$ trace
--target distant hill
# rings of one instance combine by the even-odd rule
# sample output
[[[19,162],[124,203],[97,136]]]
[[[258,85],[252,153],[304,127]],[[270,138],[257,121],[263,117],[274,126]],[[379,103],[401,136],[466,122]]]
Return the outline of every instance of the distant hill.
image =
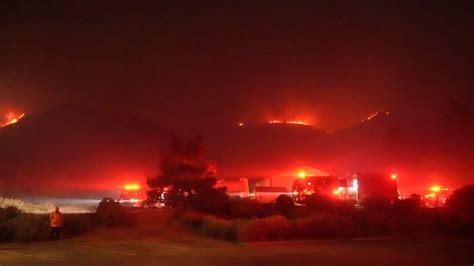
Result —
[[[214,131],[208,131],[203,135],[207,157],[217,161],[218,175],[223,177],[252,176],[272,176],[306,164],[336,175],[342,175],[356,171],[373,172],[398,171],[401,190],[414,191],[437,182],[452,186],[474,182],[474,167],[472,163],[474,156],[474,127],[470,121],[470,114],[449,113],[422,121],[410,116],[382,112],[348,127],[331,132],[310,126],[290,124],[260,124],[241,127],[224,127]],[[145,177],[157,174],[159,156],[170,140],[171,132],[154,121],[131,115],[100,114],[92,111],[62,108],[35,115],[28,115],[19,123],[0,129],[0,193],[5,195],[24,192],[54,195],[114,195],[125,182],[143,182]]]
[[[323,154],[327,153],[327,139],[331,136],[324,130],[315,128],[310,126],[289,124],[260,124],[257,125],[224,129],[224,133],[220,132],[207,139],[211,158],[216,158],[220,169],[229,175],[267,175],[278,174],[278,171],[284,170],[288,167],[293,168],[309,160],[313,160]]]
[[[0,129],[0,192],[4,194],[13,194],[21,192],[58,195],[73,192],[77,193],[98,190],[116,189],[129,179],[141,179],[144,175],[156,173],[159,153],[170,138],[170,131],[160,126],[153,121],[131,115],[116,115],[95,113],[89,110],[79,110],[62,108],[36,115],[27,116],[19,123]]]
[[[302,125],[282,124],[265,124],[247,127],[238,127],[227,129],[226,133],[213,136],[208,139],[210,149],[213,153],[211,157],[218,159],[218,166],[222,173],[233,176],[271,176],[302,165],[310,165],[339,176],[358,171],[371,172],[398,172],[400,177],[399,185],[407,191],[417,191],[436,182],[442,183],[448,186],[456,186],[474,182],[474,168],[466,158],[474,158],[473,139],[466,136],[474,132],[472,124],[457,124],[458,130],[445,126],[442,116],[435,116],[430,120],[420,121],[415,117],[379,112],[367,119],[345,128],[328,133],[324,130]]]

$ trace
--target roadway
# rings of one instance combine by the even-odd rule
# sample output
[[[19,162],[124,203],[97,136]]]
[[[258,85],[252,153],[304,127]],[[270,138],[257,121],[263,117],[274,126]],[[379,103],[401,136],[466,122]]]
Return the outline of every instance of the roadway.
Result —
[[[293,241],[234,243],[206,238],[185,238],[177,240],[156,238],[143,238],[139,240],[117,240],[111,239],[93,240],[89,238],[82,238],[25,244],[8,244],[0,245],[0,266],[15,265],[135,265],[257,265],[261,266],[266,265],[474,265],[474,239],[454,238],[445,239],[439,238],[384,238],[341,240]]]

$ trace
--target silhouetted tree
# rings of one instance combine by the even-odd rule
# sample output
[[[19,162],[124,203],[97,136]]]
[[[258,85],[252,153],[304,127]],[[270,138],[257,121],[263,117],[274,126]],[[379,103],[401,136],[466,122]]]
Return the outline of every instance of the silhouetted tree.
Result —
[[[203,151],[202,138],[199,136],[191,141],[183,141],[176,136],[173,136],[170,146],[166,153],[161,157],[160,164],[161,174],[156,177],[147,179],[147,183],[151,189],[148,193],[150,200],[155,201],[160,201],[171,207],[184,208],[192,208],[203,211],[210,212],[223,212],[227,206],[228,199],[224,189],[220,189],[214,188],[216,181],[215,177],[216,173],[215,163],[202,159]],[[165,188],[168,189],[164,195]]]

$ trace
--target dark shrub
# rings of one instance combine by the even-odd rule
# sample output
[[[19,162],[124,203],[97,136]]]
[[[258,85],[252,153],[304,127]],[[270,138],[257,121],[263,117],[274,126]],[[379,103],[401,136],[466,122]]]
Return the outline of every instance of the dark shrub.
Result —
[[[201,234],[205,236],[223,239],[228,240],[232,240],[230,241],[236,240],[237,232],[237,225],[231,221],[217,218],[212,216],[205,216],[202,222],[201,230]]]
[[[9,206],[5,208],[0,208],[0,223],[10,220],[21,214],[21,211],[17,208],[13,206]]]
[[[5,223],[4,224],[0,224],[0,243],[12,241],[14,238],[16,232],[15,231],[11,224]]]
[[[101,225],[109,227],[118,226],[126,226],[132,223],[131,217],[126,209],[119,203],[114,200],[110,198],[104,198],[99,204],[96,213],[98,220]]]
[[[179,219],[186,224],[194,227],[198,227],[202,225],[204,218],[205,215],[202,213],[194,211],[187,211],[181,215],[180,214]]]
[[[395,212],[395,214],[399,216],[402,215],[406,216],[407,215],[411,215],[415,212],[418,211],[421,207],[421,199],[418,199],[414,197],[411,197],[406,199],[398,200],[394,203],[393,208]]]
[[[300,218],[307,217],[311,216],[314,212],[314,211],[310,209],[305,206],[299,206],[294,209],[292,216],[292,218]]]
[[[357,215],[358,211],[356,207],[355,206],[356,203],[351,201],[344,201],[338,200],[335,202],[334,209],[334,213],[345,216],[349,216],[351,217]]]
[[[340,215],[323,213],[313,214],[311,217],[297,219],[290,221],[290,238],[300,239],[322,238],[327,237],[343,237],[352,236],[354,233],[354,228],[351,222],[346,218]]]
[[[453,193],[447,202],[447,207],[451,217],[449,224],[450,224],[451,230],[463,234],[467,234],[474,235],[474,185],[469,185],[456,190]]]
[[[93,214],[88,213],[86,214],[66,214],[64,217],[63,229],[62,235],[67,238],[70,237],[74,237],[85,233],[93,229],[97,226],[97,221]]]
[[[243,218],[248,219],[256,217],[262,212],[263,208],[262,204],[258,201],[246,198],[242,199],[235,199],[231,201],[230,206],[230,213],[232,217],[237,218]]]
[[[470,221],[474,222],[474,185],[470,185],[461,188],[454,191],[450,198],[448,199],[447,204],[448,209],[457,217],[465,221]]]
[[[390,216],[385,213],[369,213],[367,214],[366,215],[366,220],[368,227],[368,231],[367,233],[372,236],[383,236],[392,234],[394,231],[395,225],[394,221],[391,216]]]
[[[334,199],[326,195],[316,194],[315,194],[308,197],[304,200],[305,206],[306,204],[307,208],[313,211],[330,212],[334,210],[337,201]]]
[[[48,215],[42,215],[27,213],[20,213],[11,219],[0,224],[0,242],[28,242],[45,240],[49,238],[51,231],[49,217]],[[94,228],[97,222],[95,218],[94,214],[66,214],[65,217],[61,235],[67,238],[77,236],[89,230]]]
[[[361,210],[356,210],[356,212],[350,218],[352,222],[355,232],[358,236],[365,236],[370,235],[370,232],[369,223],[367,219],[367,214]]]
[[[5,223],[9,227],[12,233],[14,231],[14,236],[13,241],[24,242],[36,241],[41,240],[46,240],[50,234],[49,217],[44,215],[28,214],[23,213]]]
[[[279,214],[280,213],[276,210],[275,203],[271,202],[272,203],[262,203],[262,210],[259,214],[258,217],[262,218],[266,217],[275,216]]]
[[[361,204],[367,211],[372,212],[385,212],[390,210],[392,206],[392,203],[390,199],[386,197],[380,196],[366,196],[368,197],[364,197],[361,201]]]
[[[276,200],[275,207],[278,212],[286,217],[290,217],[293,213],[295,208],[294,202],[292,198],[285,195],[279,195]]]
[[[253,219],[241,225],[240,228],[238,238],[241,241],[263,241],[285,239],[289,228],[288,221],[285,217],[279,215],[277,216],[270,217],[259,219]]]

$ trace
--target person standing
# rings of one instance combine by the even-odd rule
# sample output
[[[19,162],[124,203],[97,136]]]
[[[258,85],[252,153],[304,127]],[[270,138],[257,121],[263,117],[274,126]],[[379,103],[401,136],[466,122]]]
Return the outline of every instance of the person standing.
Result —
[[[59,239],[63,222],[63,216],[61,212],[59,211],[59,207],[57,207],[56,206],[55,211],[51,212],[50,216],[51,234],[52,238],[55,240]]]

